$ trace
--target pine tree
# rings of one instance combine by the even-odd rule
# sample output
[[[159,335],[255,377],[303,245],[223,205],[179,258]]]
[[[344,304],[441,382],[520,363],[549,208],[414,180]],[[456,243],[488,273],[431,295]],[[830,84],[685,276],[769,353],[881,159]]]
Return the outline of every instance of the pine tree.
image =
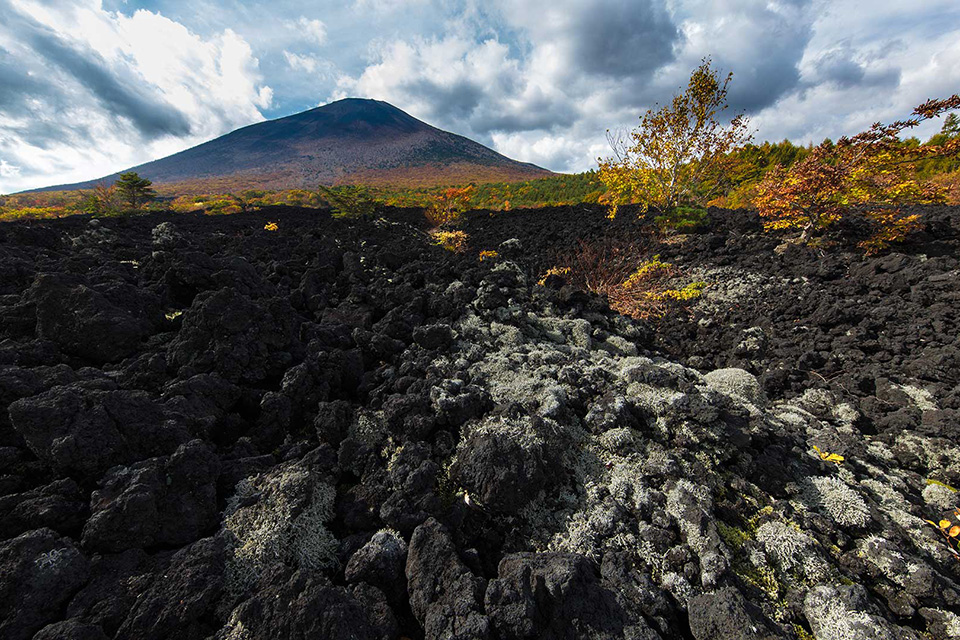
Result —
[[[152,182],[148,179],[140,177],[136,172],[128,172],[120,175],[119,179],[116,181],[115,186],[120,199],[131,209],[138,210],[147,202],[156,198],[156,192],[151,188]]]

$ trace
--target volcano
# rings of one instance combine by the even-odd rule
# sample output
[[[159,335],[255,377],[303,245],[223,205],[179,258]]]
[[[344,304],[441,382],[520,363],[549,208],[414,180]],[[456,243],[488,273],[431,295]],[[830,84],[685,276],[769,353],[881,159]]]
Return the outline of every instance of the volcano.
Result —
[[[248,126],[184,151],[128,169],[152,180],[161,193],[178,194],[249,189],[275,189],[314,188],[318,185],[359,184],[419,187],[476,182],[519,181],[553,175],[549,170],[510,159],[472,140],[431,126],[386,102],[369,99],[348,98],[290,116]],[[81,183],[48,187],[43,190],[65,190],[91,187],[102,181],[112,183],[122,171],[99,179]]]

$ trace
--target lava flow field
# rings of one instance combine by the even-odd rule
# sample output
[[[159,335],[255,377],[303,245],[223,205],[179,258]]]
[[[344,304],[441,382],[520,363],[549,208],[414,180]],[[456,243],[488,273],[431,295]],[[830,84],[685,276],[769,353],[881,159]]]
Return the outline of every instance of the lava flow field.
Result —
[[[467,213],[468,250],[457,255],[433,244],[418,211],[390,209],[381,220],[333,220],[327,211],[281,208],[223,217],[171,213],[0,224],[0,638],[12,640],[249,640],[289,638],[534,639],[922,640],[960,637],[960,561],[956,552],[960,478],[960,209],[923,207],[925,229],[890,253],[868,258],[855,248],[856,229],[810,248],[764,232],[755,213],[710,210],[710,225],[691,235],[662,237],[629,209],[609,221],[601,208],[586,205],[527,211]],[[704,282],[703,295],[657,320],[639,321],[611,312],[605,299],[542,275],[583,243],[627,243],[676,266],[679,280]]]

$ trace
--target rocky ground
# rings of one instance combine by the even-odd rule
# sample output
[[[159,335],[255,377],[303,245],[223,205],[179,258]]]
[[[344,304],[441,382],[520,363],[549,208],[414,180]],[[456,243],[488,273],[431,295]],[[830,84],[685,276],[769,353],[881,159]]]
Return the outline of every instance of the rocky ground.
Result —
[[[894,254],[866,259],[847,244],[812,250],[764,234],[750,213],[711,211],[712,226],[691,236],[660,238],[628,211],[609,222],[597,208],[575,207],[540,211],[468,214],[469,251],[457,256],[430,244],[415,211],[390,211],[386,221],[337,221],[318,211],[286,209],[218,218],[172,214],[0,224],[0,637],[14,639],[492,638],[911,639],[960,637],[960,562],[931,521],[960,505],[952,486],[960,486],[957,209],[925,209],[927,230]],[[600,299],[539,276],[579,242],[606,237],[629,241],[678,265],[681,279],[707,281],[706,293],[687,310],[651,324],[616,316]],[[483,249],[498,251],[496,259],[477,260]]]

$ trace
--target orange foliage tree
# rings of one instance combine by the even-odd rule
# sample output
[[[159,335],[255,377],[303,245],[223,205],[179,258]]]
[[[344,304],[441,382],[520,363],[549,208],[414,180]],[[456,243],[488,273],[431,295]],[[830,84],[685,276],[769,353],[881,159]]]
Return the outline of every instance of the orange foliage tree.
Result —
[[[476,190],[474,185],[469,185],[465,187],[453,187],[444,189],[434,196],[432,201],[424,213],[431,224],[436,227],[452,221],[459,217],[468,207],[470,201]]]
[[[599,160],[599,178],[608,190],[603,199],[611,206],[611,216],[615,215],[617,205],[639,201],[644,208],[650,205],[669,210],[684,202],[694,202],[701,199],[700,185],[724,170],[723,164],[731,158],[729,152],[750,140],[747,120],[743,114],[737,115],[726,126],[718,119],[720,112],[727,108],[727,92],[732,73],[721,79],[720,74],[711,68],[711,60],[706,57],[692,73],[685,91],[673,97],[672,102],[656,111],[648,110],[641,118],[640,126],[631,132],[606,135],[615,155],[611,158]]]
[[[826,141],[788,169],[777,167],[767,173],[758,188],[755,204],[760,215],[766,219],[765,229],[796,229],[801,231],[800,241],[807,242],[811,236],[843,218],[855,206],[863,206],[865,216],[872,228],[872,235],[860,244],[869,254],[881,251],[919,227],[919,215],[905,215],[900,208],[904,205],[943,202],[943,190],[932,183],[923,183],[916,178],[914,169],[917,162],[934,157],[957,156],[960,152],[960,139],[949,139],[940,144],[916,146],[906,145],[898,138],[901,132],[960,106],[960,95],[941,100],[928,100],[913,111],[912,118],[887,124],[876,123],[868,130],[850,138],[843,138],[835,145]]]

